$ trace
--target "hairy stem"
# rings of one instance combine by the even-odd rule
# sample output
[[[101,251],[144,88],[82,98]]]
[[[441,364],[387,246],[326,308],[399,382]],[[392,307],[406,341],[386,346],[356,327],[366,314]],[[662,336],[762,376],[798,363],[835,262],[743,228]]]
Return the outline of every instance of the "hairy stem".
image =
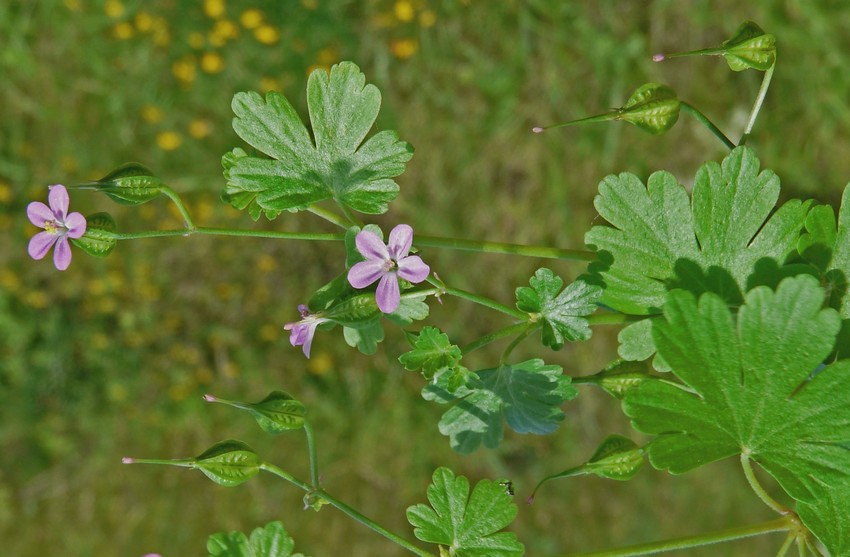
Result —
[[[461,351],[463,355],[467,354],[483,347],[497,340],[510,336],[521,333],[526,330],[531,326],[529,323],[525,322],[508,326],[483,336],[477,340],[462,347]]]
[[[189,214],[187,209],[178,195],[169,186],[161,185],[160,191],[170,199],[175,204],[184,220],[185,224],[188,229],[194,229],[195,226]]]
[[[766,71],[765,71],[762,83],[751,113],[747,126],[739,142],[739,145],[744,145],[748,139],[754,126],[770,85],[775,66],[775,60],[773,65]]]
[[[304,422],[304,429],[307,443],[310,472],[311,482],[313,486],[313,489],[319,489],[319,477],[318,470],[317,453],[314,432],[311,425],[306,419]]]
[[[482,306],[501,312],[518,319],[527,320],[528,314],[497,302],[489,298],[472,293],[459,289],[444,286],[443,290],[446,294],[458,297],[475,303]]]
[[[247,230],[205,227],[196,227],[187,229],[173,230],[159,230],[122,233],[115,232],[108,235],[117,240],[127,240],[149,238],[200,235],[213,235],[260,238],[275,239],[298,240],[329,241],[340,241],[344,239],[344,234],[320,233],[297,233],[260,230]]]
[[[725,146],[731,150],[737,146],[712,122],[700,111],[688,103],[681,101],[680,106],[684,111],[689,113],[710,130],[712,134],[716,136]]]
[[[271,473],[283,479],[333,506],[353,519],[407,550],[421,557],[436,557],[435,555],[416,546],[399,536],[391,532],[351,507],[340,501],[323,490],[317,489],[287,473],[275,465],[265,462],[260,465],[260,469]]]
[[[776,532],[789,530],[794,526],[790,515],[770,521],[758,524],[727,529],[710,533],[625,547],[617,549],[588,553],[575,553],[563,557],[630,557],[655,554],[670,551],[698,547]]]
[[[325,220],[346,230],[349,226],[344,220],[334,213],[317,205],[311,205],[306,210]]]
[[[750,486],[759,498],[769,507],[778,513],[786,515],[790,513],[789,509],[779,503],[768,494],[758,481],[756,477],[748,456],[742,453],[740,457],[741,465],[747,480]]]

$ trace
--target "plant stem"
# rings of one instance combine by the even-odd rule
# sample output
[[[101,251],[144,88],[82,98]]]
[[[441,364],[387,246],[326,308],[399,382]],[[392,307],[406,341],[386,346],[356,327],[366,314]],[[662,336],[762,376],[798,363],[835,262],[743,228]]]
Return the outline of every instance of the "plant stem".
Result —
[[[306,210],[323,219],[344,229],[347,229],[349,225],[335,213],[326,209],[322,208],[317,205],[311,205]]]
[[[461,348],[462,355],[465,355],[471,352],[502,338],[521,333],[526,330],[532,325],[527,322],[524,322],[508,326],[488,334],[469,344]]]
[[[185,224],[188,229],[194,229],[195,227],[187,209],[180,198],[169,186],[162,185],[159,190],[165,195],[176,205],[184,220]]]
[[[588,316],[587,319],[589,325],[614,325],[634,323],[651,317],[653,316],[641,315],[637,315],[618,313],[601,313]]]
[[[309,493],[325,501],[358,522],[420,557],[437,557],[433,554],[417,547],[406,540],[384,528],[359,512],[320,489],[314,489],[308,484],[292,476],[273,464],[263,462],[259,468],[271,473],[287,481]]]
[[[766,71],[765,71],[762,83],[751,113],[746,129],[739,142],[739,145],[744,145],[748,139],[754,126],[770,85],[775,66],[775,60],[773,65]]]
[[[113,232],[110,236],[117,240],[127,240],[147,238],[201,235],[214,235],[261,238],[294,240],[339,241],[344,239],[344,234],[320,233],[297,233],[261,230],[246,230],[205,227],[190,228],[175,230],[159,230],[123,233]]]
[[[759,498],[769,507],[778,513],[786,515],[790,513],[789,509],[779,503],[769,495],[756,478],[748,456],[742,452],[740,458],[740,462],[747,480],[750,486]]]
[[[544,246],[532,246],[498,242],[468,240],[422,235],[417,234],[415,242],[416,247],[432,247],[489,253],[511,254],[532,257],[566,260],[585,261],[595,261],[597,257],[595,252],[582,250],[561,249]]]
[[[459,289],[444,286],[443,290],[446,294],[455,296],[506,314],[512,317],[524,320],[525,322],[528,318],[528,314],[504,305],[489,298],[472,293]]]
[[[531,327],[526,327],[505,349],[502,354],[499,361],[499,365],[501,366],[505,365],[509,357],[512,352],[521,342],[527,338],[531,331]]]
[[[723,142],[725,146],[731,150],[737,146],[712,122],[700,111],[690,104],[680,100],[680,107],[693,116],[701,123],[709,129],[712,133],[714,135]]]
[[[311,481],[314,489],[320,489],[317,458],[317,453],[314,432],[309,422],[305,419],[304,424],[304,429],[307,443],[310,472]]]
[[[674,550],[691,548],[740,539],[780,531],[789,531],[792,527],[792,520],[789,515],[781,518],[758,524],[727,529],[710,533],[631,546],[598,552],[586,553],[575,553],[564,557],[630,557],[655,554]]]

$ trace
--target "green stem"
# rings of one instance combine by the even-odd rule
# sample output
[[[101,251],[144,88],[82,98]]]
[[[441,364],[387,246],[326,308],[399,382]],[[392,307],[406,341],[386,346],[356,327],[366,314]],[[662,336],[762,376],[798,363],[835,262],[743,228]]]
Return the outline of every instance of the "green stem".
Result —
[[[762,83],[751,113],[746,129],[739,142],[739,145],[744,145],[748,139],[754,126],[770,85],[775,66],[775,61],[773,66],[772,66],[765,72]]]
[[[531,323],[525,322],[508,326],[488,334],[469,344],[461,348],[462,355],[466,355],[471,352],[481,348],[497,340],[520,333],[531,327]]]
[[[585,261],[593,261],[597,259],[596,253],[591,251],[564,249],[541,246],[532,246],[498,242],[468,240],[422,235],[417,234],[415,242],[416,247],[432,247],[489,253],[511,254],[532,257],[566,260]]]
[[[185,236],[198,235],[213,235],[260,238],[296,240],[335,241],[340,241],[344,239],[344,234],[320,233],[296,233],[261,230],[245,230],[204,227],[196,227],[191,229],[169,230],[159,230],[122,233],[114,232],[108,235],[117,240],[128,240],[148,238]]]
[[[615,325],[632,323],[644,320],[652,317],[653,316],[641,315],[635,315],[619,313],[601,313],[588,316],[587,319],[589,325]]]
[[[163,185],[159,190],[165,195],[176,205],[184,220],[185,224],[188,229],[194,229],[195,226],[189,214],[187,209],[177,194],[170,187]]]
[[[506,364],[512,352],[521,342],[527,338],[533,328],[527,326],[505,349],[502,354],[500,358],[499,365],[502,366]]]
[[[750,486],[759,498],[769,507],[778,513],[785,515],[790,514],[790,510],[779,503],[768,494],[758,481],[751,465],[750,460],[747,455],[742,453],[740,457],[740,462],[747,480]]]
[[[692,548],[740,539],[780,531],[789,531],[792,527],[792,519],[788,516],[758,524],[727,529],[710,533],[625,547],[617,549],[588,553],[575,553],[564,557],[631,557],[654,554],[681,549]]]
[[[331,223],[344,229],[346,229],[350,226],[336,214],[317,205],[311,205],[306,210]]]
[[[681,101],[680,103],[681,109],[690,114],[711,131],[711,133],[723,142],[725,146],[731,150],[737,146],[712,122],[700,111],[688,103]]]
[[[351,225],[358,226],[362,228],[364,226],[363,222],[358,219],[347,207],[347,206],[339,202],[338,205],[341,209],[344,215],[348,220]]]
[[[794,533],[789,531],[787,536],[782,545],[777,553],[777,557],[785,557],[789,549],[793,543],[795,541],[796,537]]]
[[[311,425],[306,419],[304,422],[304,429],[307,443],[310,472],[311,481],[314,489],[319,489],[319,477],[318,470],[317,453],[314,432]]]
[[[269,463],[261,463],[260,469],[274,474],[333,506],[353,519],[418,556],[423,557],[436,557],[435,555],[412,544],[403,538],[389,531],[359,512],[320,489],[314,489],[308,484],[295,478],[278,467]]]
[[[455,296],[475,303],[483,306],[506,314],[513,317],[527,322],[528,314],[497,302],[495,300],[459,289],[444,286],[443,290],[446,294]]]

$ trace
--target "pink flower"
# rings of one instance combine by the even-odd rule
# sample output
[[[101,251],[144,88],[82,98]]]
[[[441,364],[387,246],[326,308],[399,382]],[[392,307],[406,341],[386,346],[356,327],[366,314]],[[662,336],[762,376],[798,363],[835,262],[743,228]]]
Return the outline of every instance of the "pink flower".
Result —
[[[31,238],[28,247],[28,253],[34,259],[39,260],[45,257],[52,246],[56,245],[54,252],[54,265],[60,271],[68,268],[72,257],[68,238],[79,238],[85,233],[87,224],[84,216],[78,212],[68,214],[69,198],[66,188],[62,185],[54,185],[49,187],[49,207],[41,202],[31,202],[27,208],[27,216],[34,225],[45,229]]]
[[[329,321],[329,319],[310,313],[306,305],[302,304],[297,306],[302,318],[299,322],[285,324],[283,329],[291,331],[290,342],[293,346],[303,346],[303,351],[306,357],[310,357],[311,344],[317,327],[321,324]]]
[[[375,233],[365,230],[358,233],[355,239],[357,250],[367,259],[352,266],[348,273],[348,281],[355,288],[364,288],[377,281],[376,299],[378,307],[383,313],[391,313],[398,308],[400,301],[399,277],[413,283],[423,282],[430,274],[430,268],[417,256],[408,255],[412,245],[413,231],[409,225],[399,224],[391,231],[386,245]]]

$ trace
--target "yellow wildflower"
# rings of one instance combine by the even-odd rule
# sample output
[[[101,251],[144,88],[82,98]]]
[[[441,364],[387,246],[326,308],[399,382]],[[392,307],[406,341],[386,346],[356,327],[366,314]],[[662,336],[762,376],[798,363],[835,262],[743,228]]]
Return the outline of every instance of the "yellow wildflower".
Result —
[[[105,13],[111,18],[115,19],[120,17],[124,14],[125,8],[122,2],[118,0],[107,0],[104,6]]]
[[[143,11],[139,11],[135,16],[134,20],[136,28],[140,32],[145,33],[149,32],[153,29],[155,20],[148,12]]]
[[[261,25],[264,20],[264,13],[258,9],[252,8],[242,12],[240,16],[240,24],[247,29],[255,29]]]
[[[206,52],[201,56],[200,63],[201,68],[204,72],[212,74],[221,72],[224,68],[224,62],[221,56],[215,52]]]
[[[172,65],[172,74],[179,80],[185,83],[192,82],[196,76],[196,65],[194,57],[188,56],[179,60]]]
[[[395,16],[399,21],[407,23],[413,20],[415,16],[415,9],[412,3],[408,0],[397,0],[394,5],[394,12]]]
[[[212,126],[209,121],[205,119],[193,119],[188,126],[188,131],[189,135],[196,139],[202,139],[210,135]]]
[[[225,41],[237,38],[239,34],[239,27],[232,20],[221,19],[223,20],[216,21],[212,29],[212,34],[222,41]]]
[[[224,15],[225,9],[225,4],[224,0],[204,0],[204,6],[203,4],[204,13],[209,17],[215,19],[220,17]]]
[[[120,40],[124,40],[132,38],[134,34],[134,28],[129,23],[125,22],[121,22],[116,24],[113,28],[113,36]]]
[[[163,131],[158,134],[156,138],[157,145],[164,151],[171,151],[180,147],[182,143],[182,135],[174,131]]]
[[[145,104],[141,109],[141,115],[143,120],[148,123],[154,124],[159,122],[163,120],[164,115],[163,111],[158,107],[151,104]]]
[[[80,11],[82,8],[81,4],[79,0],[64,0],[65,7],[71,11]]]
[[[0,181],[0,203],[7,204],[11,201],[13,197],[13,193],[12,189],[8,183]]]
[[[264,24],[254,30],[254,36],[258,42],[268,45],[272,45],[278,42],[280,38],[280,34],[277,28],[268,24]]]
[[[203,34],[196,31],[192,31],[188,36],[187,41],[191,48],[198,50],[204,47],[206,41]]]
[[[391,52],[396,58],[403,59],[407,59],[413,56],[418,50],[418,40],[411,38],[406,38],[402,39],[396,39],[391,42],[390,47]]]
[[[260,79],[259,89],[262,93],[266,93],[270,91],[281,91],[282,89],[280,82],[275,78],[266,76]]]
[[[432,27],[436,22],[437,17],[435,12],[431,10],[424,10],[419,17],[419,22],[421,26],[425,28]]]
[[[301,3],[303,7],[309,10],[316,10],[318,7],[318,0],[301,0]]]

